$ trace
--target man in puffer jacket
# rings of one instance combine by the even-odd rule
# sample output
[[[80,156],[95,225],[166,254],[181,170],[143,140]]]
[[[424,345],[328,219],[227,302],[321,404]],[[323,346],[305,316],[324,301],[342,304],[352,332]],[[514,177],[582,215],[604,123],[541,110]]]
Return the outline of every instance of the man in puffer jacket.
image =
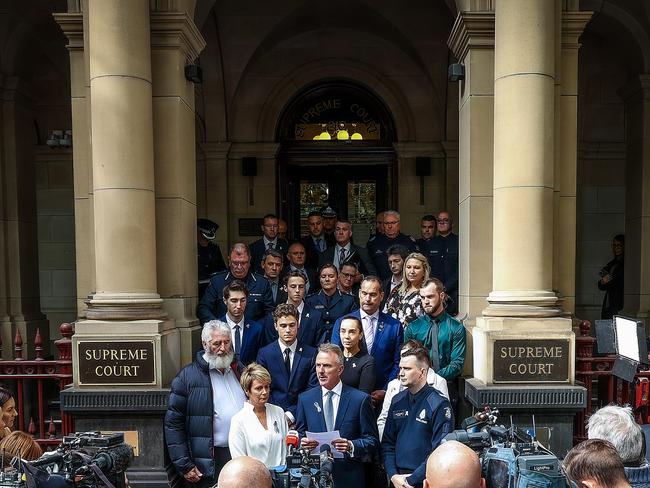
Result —
[[[623,462],[625,473],[632,488],[650,488],[650,465],[646,459],[644,435],[640,425],[635,421],[631,407],[622,407],[611,405],[602,408],[591,415],[588,421],[588,439],[603,439],[612,443]]]
[[[173,468],[168,471],[175,471],[170,482],[174,486],[185,486],[200,488],[213,486],[216,482],[221,469],[230,459],[228,440],[231,417],[242,408],[246,398],[239,382],[240,375],[243,365],[234,360],[230,327],[226,323],[214,320],[205,323],[202,332],[203,351],[197,352],[194,362],[182,369],[172,382],[168,408],[164,422],[165,442]],[[179,483],[181,477],[185,479],[185,483]]]

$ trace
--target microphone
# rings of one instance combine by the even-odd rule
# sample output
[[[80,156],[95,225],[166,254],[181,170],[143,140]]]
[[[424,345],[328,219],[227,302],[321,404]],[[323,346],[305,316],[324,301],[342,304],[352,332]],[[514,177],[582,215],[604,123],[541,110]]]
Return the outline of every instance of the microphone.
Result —
[[[285,442],[287,446],[288,454],[289,456],[293,455],[294,450],[299,448],[300,442],[299,435],[296,430],[289,430],[286,435]]]
[[[133,449],[131,445],[123,443],[100,452],[95,455],[92,460],[101,470],[103,472],[107,474],[124,473],[133,459]]]
[[[323,488],[332,487],[332,482],[333,460],[330,444],[325,444],[320,446],[320,486]]]

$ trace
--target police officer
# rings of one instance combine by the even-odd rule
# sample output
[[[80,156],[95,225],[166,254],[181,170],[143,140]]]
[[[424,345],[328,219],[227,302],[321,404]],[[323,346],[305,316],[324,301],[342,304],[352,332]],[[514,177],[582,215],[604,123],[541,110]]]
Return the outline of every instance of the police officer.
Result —
[[[381,445],[386,473],[395,488],[421,487],[426,473],[426,462],[429,455],[441,442],[445,435],[453,430],[453,417],[449,401],[436,389],[426,383],[429,365],[427,349],[421,347],[415,347],[402,353],[400,364],[399,380],[406,389],[395,396],[389,409]]]
[[[387,253],[389,248],[398,244],[402,245],[408,249],[409,253],[417,250],[416,242],[413,238],[400,232],[400,214],[393,210],[384,211],[384,219],[383,223],[384,233],[372,236],[368,241],[367,246],[368,253],[374,262],[380,278],[384,280],[391,276],[391,271],[388,262],[388,257]]]
[[[211,220],[200,217],[197,221],[197,246],[198,268],[199,292],[199,299],[202,297],[212,275],[217,272],[225,270],[226,266],[220,249],[218,245],[212,242],[215,238],[219,225]]]
[[[337,220],[337,213],[330,205],[325,207],[321,208],[321,212],[323,228],[323,233],[328,247],[334,246],[336,242],[334,233]]]
[[[305,299],[305,303],[310,307],[315,309],[321,313],[321,321],[318,328],[324,333],[321,342],[330,342],[332,333],[332,329],[337,319],[346,315],[356,308],[354,299],[351,295],[342,293],[337,289],[338,281],[338,271],[334,265],[329,263],[322,266],[319,271],[319,275],[321,288],[318,292],[311,295]]]
[[[452,232],[453,221],[448,211],[442,211],[438,213],[437,222],[437,235],[432,242],[432,252],[426,255],[431,265],[431,276],[437,278],[443,282],[448,298],[446,305],[446,311],[453,316],[458,314],[458,261],[459,257],[458,252],[459,243],[458,236]]]
[[[433,267],[434,243],[437,230],[436,225],[437,227],[436,217],[429,214],[421,218],[421,237],[415,241],[419,252],[426,256],[431,267]]]
[[[229,270],[218,273],[213,276],[197,308],[197,316],[202,324],[208,321],[217,319],[226,313],[226,308],[223,299],[223,290],[225,286],[235,279],[243,281],[249,293],[245,314],[246,320],[260,321],[266,314],[271,312],[275,307],[271,290],[268,281],[262,276],[251,271],[250,253],[245,243],[235,243],[231,249],[229,257]]]

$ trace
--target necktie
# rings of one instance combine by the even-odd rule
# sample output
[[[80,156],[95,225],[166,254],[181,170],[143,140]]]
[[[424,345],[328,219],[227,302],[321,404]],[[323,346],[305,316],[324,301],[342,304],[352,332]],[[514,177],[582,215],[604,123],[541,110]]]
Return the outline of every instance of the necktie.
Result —
[[[326,392],[326,397],[324,405],[324,414],[327,431],[332,431],[334,427],[334,421],[333,404],[332,397],[334,393],[331,390]]]
[[[284,362],[286,371],[288,375],[289,377],[291,373],[290,353],[290,349],[288,346],[284,351]]]
[[[278,283],[271,281],[270,284],[272,292],[273,300],[275,302],[277,298],[277,291]]]
[[[346,250],[345,248],[341,248],[340,252],[339,261],[339,269],[341,269],[343,264],[345,261],[346,254]]]
[[[239,325],[236,325],[234,329],[235,331],[235,354],[239,355],[240,353],[241,346],[240,327]]]
[[[317,239],[317,244],[319,252],[323,252],[325,249],[322,236],[321,237]]]
[[[368,330],[365,338],[366,342],[367,349],[369,354],[371,353],[374,340],[375,322],[376,318],[371,316],[367,317],[368,324]]]
[[[438,331],[439,327],[438,318],[431,320],[432,324],[431,325],[430,333],[431,341],[431,348],[430,352],[431,364],[432,369],[437,372],[440,370],[440,364],[438,344]]]
[[[267,249],[274,249],[274,245],[273,242],[269,242],[267,246]]]

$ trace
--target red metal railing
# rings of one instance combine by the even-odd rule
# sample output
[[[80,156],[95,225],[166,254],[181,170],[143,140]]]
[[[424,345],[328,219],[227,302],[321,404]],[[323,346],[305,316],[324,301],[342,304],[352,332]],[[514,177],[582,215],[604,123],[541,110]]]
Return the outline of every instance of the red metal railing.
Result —
[[[72,382],[72,343],[71,338],[74,332],[74,326],[64,322],[60,327],[61,339],[54,342],[58,352],[58,359],[48,360],[43,359],[43,344],[40,329],[37,329],[34,339],[34,360],[23,360],[23,339],[18,329],[14,339],[14,360],[0,360],[0,383],[15,393],[18,413],[18,429],[30,433],[43,448],[59,445],[61,437],[75,431],[72,416],[60,411],[60,427],[58,431],[52,412],[47,411],[47,403],[55,398],[58,402],[58,393]],[[30,415],[27,429],[25,429],[25,412],[28,408],[30,412],[36,411],[36,421],[33,414]],[[52,397],[47,399],[48,386]]]
[[[613,403],[623,405],[631,404],[638,422],[642,424],[649,421],[650,406],[647,399],[635,402],[634,386],[639,378],[650,378],[650,371],[643,371],[637,372],[634,383],[627,382],[613,375],[612,370],[616,356],[612,355],[596,355],[596,339],[590,336],[591,322],[584,320],[580,325],[580,334],[576,339],[576,380],[584,384],[587,391],[587,405],[584,411],[579,413],[574,420],[574,440],[577,444],[586,438],[586,422],[591,414],[599,408]]]

